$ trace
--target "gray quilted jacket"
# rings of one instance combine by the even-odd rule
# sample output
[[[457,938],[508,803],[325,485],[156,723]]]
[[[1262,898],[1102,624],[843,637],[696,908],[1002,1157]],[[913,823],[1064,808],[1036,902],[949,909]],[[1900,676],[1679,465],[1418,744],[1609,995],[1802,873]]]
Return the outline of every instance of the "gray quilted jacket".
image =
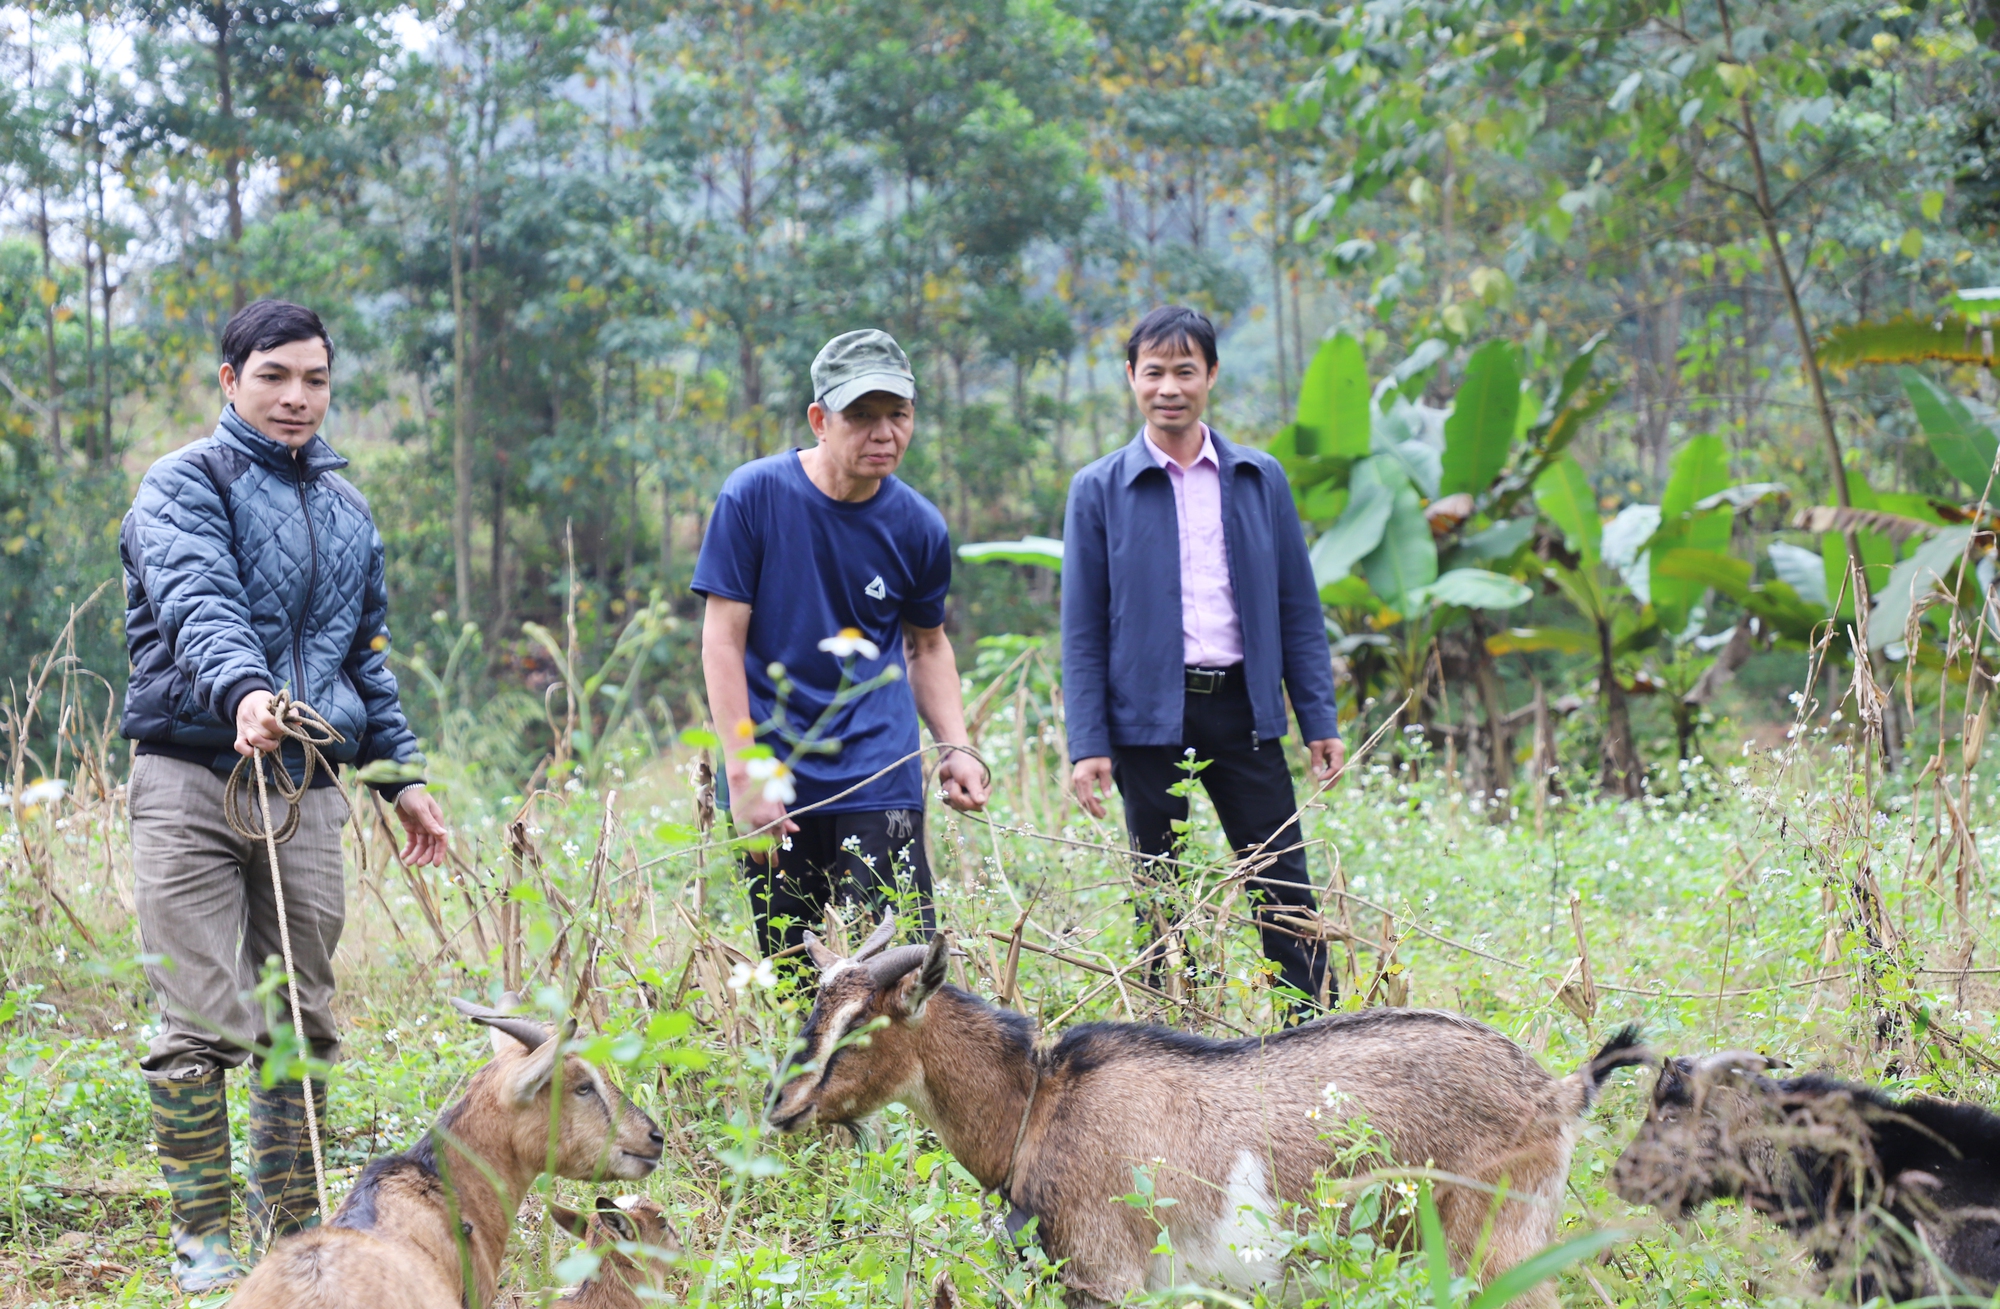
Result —
[[[235,707],[249,691],[287,689],[324,716],[347,740],[327,752],[337,762],[364,765],[379,758],[415,764],[420,758],[387,663],[388,639],[384,547],[365,498],[336,471],[348,463],[317,435],[297,453],[256,431],[229,407],[214,434],[163,457],[148,470],[122,527],[121,547],[127,598],[126,630],[132,670],[122,723],[124,736],[182,757],[201,758],[220,769],[234,765]],[[288,751],[295,779],[300,762]]]

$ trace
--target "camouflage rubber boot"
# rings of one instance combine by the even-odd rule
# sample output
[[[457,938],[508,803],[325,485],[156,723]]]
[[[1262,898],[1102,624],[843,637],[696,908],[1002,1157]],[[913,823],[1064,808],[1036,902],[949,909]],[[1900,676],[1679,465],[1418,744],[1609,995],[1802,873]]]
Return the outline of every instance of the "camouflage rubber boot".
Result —
[[[242,1276],[246,1269],[233,1253],[230,1236],[230,1137],[223,1070],[213,1069],[196,1078],[148,1082],[158,1157],[170,1200],[170,1239],[173,1250],[173,1275],[181,1290],[190,1294],[210,1291]]]
[[[306,1094],[302,1081],[282,1081],[268,1089],[258,1081],[252,1085],[249,1135],[250,1187],[248,1205],[254,1239],[263,1244],[319,1223],[315,1174],[306,1119]],[[325,1118],[325,1087],[316,1081],[313,1096],[324,1140]]]

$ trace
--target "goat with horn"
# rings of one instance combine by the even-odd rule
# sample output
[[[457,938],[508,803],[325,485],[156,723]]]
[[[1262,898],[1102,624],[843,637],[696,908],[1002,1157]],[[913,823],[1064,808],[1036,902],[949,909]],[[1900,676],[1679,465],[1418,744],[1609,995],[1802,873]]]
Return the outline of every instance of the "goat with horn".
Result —
[[[1468,1184],[1440,1183],[1436,1198],[1456,1268],[1489,1278],[1541,1249],[1553,1237],[1580,1119],[1608,1072],[1645,1061],[1636,1031],[1627,1028],[1575,1073],[1558,1080],[1502,1033],[1455,1014],[1384,1008],[1326,1018],[1270,1036],[1221,1041],[1158,1027],[1102,1022],[1075,1027],[1044,1052],[1029,1020],[946,983],[950,937],[894,948],[892,917],[849,959],[808,935],[808,950],[822,974],[819,994],[792,1057],[775,1082],[766,1116],[782,1132],[822,1123],[851,1124],[893,1102],[909,1106],[982,1186],[1006,1203],[1012,1231],[1037,1218],[1041,1245],[1062,1267],[1069,1303],[1081,1306],[1193,1281],[1239,1289],[1278,1288],[1285,1205],[1310,1198],[1315,1175],[1336,1165],[1319,1111],[1338,1099],[1341,1119],[1363,1114],[1403,1165],[1424,1165]],[[1161,1234],[1148,1214],[1114,1201],[1133,1189],[1135,1168],[1151,1169],[1173,1257],[1154,1255]],[[1546,1286],[1529,1303],[1555,1303]]]
[[[643,1178],[658,1165],[665,1139],[657,1125],[590,1063],[563,1050],[575,1031],[574,1019],[555,1032],[538,1022],[453,998],[460,1013],[492,1030],[495,1057],[474,1075],[463,1099],[445,1111],[412,1150],[371,1161],[327,1225],[277,1241],[231,1301],[232,1309],[342,1309],[363,1304],[379,1309],[452,1309],[493,1304],[504,1254],[521,1201],[544,1170],[579,1180]]]

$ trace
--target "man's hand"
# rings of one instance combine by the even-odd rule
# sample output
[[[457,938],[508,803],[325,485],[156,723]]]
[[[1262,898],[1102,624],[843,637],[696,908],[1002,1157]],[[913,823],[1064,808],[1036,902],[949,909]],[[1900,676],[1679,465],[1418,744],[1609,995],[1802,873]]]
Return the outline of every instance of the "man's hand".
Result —
[[[394,806],[406,831],[407,843],[400,856],[401,861],[410,868],[444,863],[448,836],[441,805],[422,783],[415,783],[399,791]]]
[[[752,777],[740,765],[729,768],[728,786],[735,828],[739,837],[764,829],[770,824],[778,824],[761,832],[762,836],[781,842],[784,836],[799,831],[798,825],[787,817],[787,807],[782,801],[764,799],[762,782]],[[748,855],[755,863],[766,863],[771,852],[752,850]]]
[[[276,696],[268,690],[254,690],[244,695],[238,705],[236,716],[237,735],[234,745],[235,752],[247,758],[256,753],[273,751],[279,748],[284,740],[279,719],[271,710]]]
[[[1108,757],[1086,757],[1075,764],[1071,781],[1073,792],[1084,809],[1094,817],[1102,819],[1107,812],[1104,800],[1110,796],[1114,788],[1111,761]]]
[[[937,773],[937,780],[942,790],[945,802],[952,808],[961,812],[977,811],[983,808],[989,796],[990,782],[984,767],[974,755],[963,749],[946,746]]]
[[[1337,738],[1312,741],[1308,743],[1312,774],[1317,781],[1325,783],[1334,778],[1344,765],[1346,753],[1344,742]]]

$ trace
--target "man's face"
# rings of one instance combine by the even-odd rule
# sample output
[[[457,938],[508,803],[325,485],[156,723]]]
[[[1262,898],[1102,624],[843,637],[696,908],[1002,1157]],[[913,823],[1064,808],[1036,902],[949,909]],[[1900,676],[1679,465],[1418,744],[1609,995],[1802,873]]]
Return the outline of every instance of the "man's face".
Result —
[[[254,351],[246,360],[240,375],[227,361],[220,366],[219,379],[226,397],[243,419],[260,432],[294,450],[301,448],[319,430],[330,402],[330,366],[325,342],[315,338],[285,343],[268,351]]]
[[[914,401],[883,392],[871,392],[859,398],[844,410],[832,413],[816,403],[808,408],[808,419],[822,452],[841,473],[859,480],[880,480],[895,472],[909,445],[914,429]]]
[[[1199,423],[1218,370],[1212,367],[1186,343],[1172,342],[1142,348],[1135,363],[1128,364],[1128,378],[1143,418],[1156,433],[1170,437],[1186,434]]]

